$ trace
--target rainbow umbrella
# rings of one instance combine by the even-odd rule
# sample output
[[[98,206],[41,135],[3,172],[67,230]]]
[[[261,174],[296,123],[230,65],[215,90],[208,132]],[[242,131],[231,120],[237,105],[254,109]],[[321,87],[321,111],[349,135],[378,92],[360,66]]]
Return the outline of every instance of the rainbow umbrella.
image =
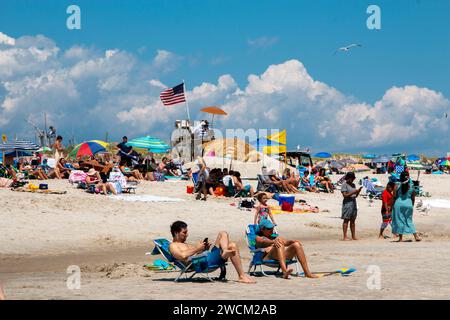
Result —
[[[439,163],[440,166],[450,166],[450,161],[447,159]]]
[[[92,156],[99,152],[104,152],[109,145],[109,144],[103,141],[99,140],[90,140],[92,141],[88,141],[81,143],[75,147],[69,155],[69,157],[74,158],[76,158],[84,156]]]

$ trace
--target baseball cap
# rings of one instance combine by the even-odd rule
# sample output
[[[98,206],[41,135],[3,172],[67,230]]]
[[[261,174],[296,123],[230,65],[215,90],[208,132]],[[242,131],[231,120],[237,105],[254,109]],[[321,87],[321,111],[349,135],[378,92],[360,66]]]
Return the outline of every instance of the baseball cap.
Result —
[[[268,219],[262,219],[259,224],[259,227],[262,228],[268,229],[272,229],[276,226]]]

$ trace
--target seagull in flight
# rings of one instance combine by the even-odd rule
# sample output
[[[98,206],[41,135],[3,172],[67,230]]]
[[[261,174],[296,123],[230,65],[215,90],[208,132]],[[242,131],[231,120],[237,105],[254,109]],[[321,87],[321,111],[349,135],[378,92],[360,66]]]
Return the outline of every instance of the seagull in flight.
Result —
[[[339,51],[344,52],[349,52],[350,50],[351,49],[355,47],[362,47],[362,45],[358,44],[350,44],[350,45],[343,47],[340,48],[336,50],[334,54],[335,54]]]

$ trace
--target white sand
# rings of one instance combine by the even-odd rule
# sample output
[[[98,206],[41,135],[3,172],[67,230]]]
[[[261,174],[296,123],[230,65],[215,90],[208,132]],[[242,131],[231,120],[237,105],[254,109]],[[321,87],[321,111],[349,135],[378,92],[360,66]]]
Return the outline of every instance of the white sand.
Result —
[[[329,211],[316,214],[276,215],[279,233],[286,237],[299,239],[303,242],[311,269],[315,271],[329,271],[342,267],[354,267],[359,271],[346,278],[336,275],[314,280],[297,278],[287,281],[274,277],[258,278],[257,288],[232,282],[211,284],[197,281],[175,284],[168,280],[175,278],[175,273],[156,273],[142,270],[140,266],[160,257],[143,255],[152,249],[151,240],[157,237],[170,238],[169,224],[179,218],[189,224],[190,242],[195,242],[207,237],[213,241],[218,231],[225,229],[240,247],[246,269],[251,256],[245,244],[244,227],[253,220],[253,212],[239,210],[230,204],[237,200],[209,198],[207,202],[196,201],[186,191],[187,182],[141,183],[138,187],[137,195],[151,195],[184,199],[183,202],[139,202],[117,201],[104,196],[88,194],[74,188],[66,181],[48,181],[50,188],[69,191],[64,195],[49,195],[14,192],[0,189],[0,280],[9,299],[98,299],[102,298],[149,299],[205,298],[260,299],[263,289],[267,298],[306,298],[357,299],[372,298],[395,299],[422,298],[450,298],[450,276],[447,271],[450,261],[450,209],[432,207],[426,216],[415,210],[415,221],[418,231],[424,233],[423,242],[400,243],[377,239],[381,219],[379,202],[371,202],[362,198],[358,199],[359,211],[357,230],[360,241],[342,242],[340,212],[342,199],[340,194],[303,194],[298,197]],[[432,193],[432,199],[449,199],[450,176],[421,175],[421,182],[425,190]],[[66,288],[67,266],[76,264],[82,268],[82,290],[70,290]],[[381,268],[381,290],[368,290],[366,283],[369,276],[365,271],[370,264]],[[242,176],[254,176],[259,169],[255,166],[246,169]],[[228,279],[235,280],[236,276],[231,264],[228,265]],[[177,285],[183,290],[172,290]],[[384,184],[387,177],[381,176]]]

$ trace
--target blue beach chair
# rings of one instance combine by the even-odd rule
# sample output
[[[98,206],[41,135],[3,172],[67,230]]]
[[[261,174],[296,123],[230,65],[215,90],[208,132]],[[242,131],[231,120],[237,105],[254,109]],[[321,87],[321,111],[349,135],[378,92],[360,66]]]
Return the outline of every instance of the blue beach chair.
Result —
[[[170,252],[169,247],[171,242],[166,239],[162,238],[153,240],[155,247],[152,252],[146,254],[156,255],[160,254],[170,263],[171,263],[180,270],[180,273],[175,280],[176,283],[184,274],[186,279],[192,279],[195,275],[200,274],[204,275],[204,279],[205,278],[210,281],[214,280],[210,277],[210,273],[220,269],[221,273],[218,280],[225,280],[226,270],[226,264],[218,265],[208,265],[207,259],[208,251],[206,251],[201,254],[196,255],[189,258],[189,264],[186,265],[185,263],[174,258]],[[188,273],[193,273],[189,278]]]
[[[259,268],[259,272],[264,276],[268,276],[268,274],[264,271],[263,266],[266,266],[272,268],[277,268],[275,274],[279,272],[281,268],[279,262],[276,260],[263,260],[264,249],[260,248],[256,248],[256,237],[258,226],[252,224],[247,227],[245,232],[246,236],[247,244],[252,254],[252,258],[249,267],[248,272],[251,276],[256,273],[256,269]],[[296,275],[299,276],[299,262],[295,259],[286,259],[286,265],[288,266],[295,263]]]

